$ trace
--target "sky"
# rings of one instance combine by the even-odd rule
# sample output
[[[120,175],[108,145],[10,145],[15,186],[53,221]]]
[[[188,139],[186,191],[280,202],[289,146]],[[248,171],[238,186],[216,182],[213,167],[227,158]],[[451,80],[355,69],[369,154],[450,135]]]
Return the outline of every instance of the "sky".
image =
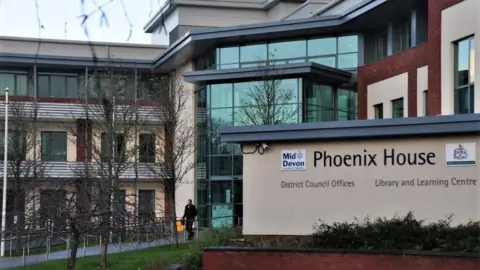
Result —
[[[151,44],[151,35],[144,33],[143,27],[147,22],[159,9],[165,0],[0,0],[0,35],[41,38],[117,42],[140,43]],[[78,17],[84,14],[89,14],[97,9],[95,3],[99,5],[106,4],[104,9],[108,20],[108,27],[105,23],[101,24],[101,16],[99,12],[89,17],[87,24],[89,32],[89,37],[87,37],[81,24],[82,19]],[[129,38],[130,24],[133,25],[131,36]],[[43,28],[38,27],[40,21]],[[38,17],[37,14],[37,2],[38,4]],[[82,12],[82,1],[84,3]],[[125,7],[122,6],[122,1]]]

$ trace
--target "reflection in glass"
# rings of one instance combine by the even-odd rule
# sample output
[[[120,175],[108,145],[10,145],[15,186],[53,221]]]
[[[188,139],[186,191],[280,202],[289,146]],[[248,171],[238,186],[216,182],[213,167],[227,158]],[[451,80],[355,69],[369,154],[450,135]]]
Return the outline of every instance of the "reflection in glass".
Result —
[[[466,85],[469,83],[469,79],[470,55],[469,40],[468,39],[466,40],[460,41],[457,46],[457,59],[456,63],[457,67],[457,86],[461,86]]]
[[[259,83],[255,82],[243,82],[241,83],[235,83],[234,86],[234,105],[235,107],[244,106],[255,105],[254,99],[251,99],[250,96],[255,93],[256,88],[259,88]]]
[[[392,100],[392,118],[403,118],[404,116],[404,99],[402,98],[398,98],[400,99]]]
[[[307,91],[306,96],[306,122],[315,122],[334,121],[333,87],[318,84],[314,83]]]
[[[337,68],[341,69],[348,68],[356,68],[358,65],[358,54],[356,53],[352,53],[350,54],[344,54],[338,55],[338,64]]]
[[[474,86],[472,85],[473,86],[468,86],[460,88],[455,90],[455,102],[454,106],[455,114],[467,114],[474,113]]]
[[[306,40],[297,40],[299,41],[294,41],[278,42],[269,44],[268,49],[269,53],[269,57],[271,57],[276,60],[296,58],[306,58]]]
[[[470,40],[470,46],[469,65],[470,72],[469,74],[470,78],[469,82],[473,84],[475,81],[475,40],[476,39],[472,38]]]
[[[211,169],[210,171],[212,176],[219,176],[232,175],[233,160],[232,156],[211,156]]]
[[[233,122],[232,116],[233,118],[233,112],[232,108],[228,108],[230,109],[214,109],[210,110],[210,130],[215,131],[221,126],[232,126]]]
[[[234,156],[233,163],[233,175],[242,175],[243,173],[243,156],[239,155],[241,156]]]
[[[267,59],[267,45],[265,44],[257,44],[255,45],[249,45],[240,47],[240,58],[242,65],[242,67],[245,67],[244,63],[259,62],[266,61]]]
[[[314,56],[329,55],[336,54],[337,52],[337,39],[335,38],[321,38],[319,39],[314,39],[308,40],[308,56],[310,57]]]
[[[232,90],[233,85],[230,83],[226,84],[217,84],[211,85],[210,90],[210,96],[211,98],[210,103],[210,107],[213,108],[219,108],[232,107],[233,100],[232,93],[233,88]]]
[[[237,47],[228,47],[226,48],[221,48],[219,54],[219,59],[220,67],[221,69],[225,69],[238,68],[239,66],[239,48]]]
[[[316,57],[314,58],[310,58],[310,61],[314,63],[316,63],[327,66],[335,68],[336,66],[336,57]]]
[[[357,52],[358,50],[358,37],[356,36],[344,36],[338,38],[338,54],[347,53]]]
[[[355,120],[356,118],[357,104],[357,93],[351,90],[343,89],[338,89],[337,92],[337,120],[340,121],[351,120]]]
[[[220,135],[219,135],[215,133],[210,135],[211,147],[212,151],[211,154],[214,155],[231,155],[232,153],[232,144],[228,143],[225,143],[221,142],[221,140]]]

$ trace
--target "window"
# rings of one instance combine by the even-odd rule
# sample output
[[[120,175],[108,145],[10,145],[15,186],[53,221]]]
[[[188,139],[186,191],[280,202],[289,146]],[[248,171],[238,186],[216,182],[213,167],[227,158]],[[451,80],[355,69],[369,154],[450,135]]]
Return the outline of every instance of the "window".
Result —
[[[269,58],[273,59],[277,64],[284,64],[299,63],[304,62],[307,55],[306,50],[306,40],[300,40],[296,41],[289,41],[277,42],[269,44],[268,47]]]
[[[378,104],[374,105],[374,115],[375,119],[383,119],[383,103]]]
[[[239,47],[228,47],[226,48],[220,48],[219,51],[219,57],[218,57],[220,65],[219,64],[220,69],[228,69],[239,68]]]
[[[27,150],[26,146],[27,138],[26,139],[27,134],[25,132],[13,131],[9,131],[8,135],[9,139],[8,144],[8,157],[7,157],[9,161],[24,161],[26,158],[26,154]],[[4,156],[4,131],[0,131],[0,153],[1,155],[0,160],[3,160]]]
[[[395,52],[399,52],[411,48],[411,23],[410,19],[407,19],[407,20],[401,23],[397,24],[394,30],[394,50]]]
[[[109,142],[111,141],[107,133],[102,133],[101,136],[101,160],[104,162],[108,162],[111,158],[110,154],[113,151],[115,162],[123,162],[125,159],[125,154],[126,147],[125,136],[122,134],[115,134],[114,142],[110,143]],[[110,150],[109,147],[113,147]]]
[[[5,95],[5,88],[8,87],[9,89],[9,95],[22,96],[27,96],[28,92],[28,83],[27,74],[25,73],[11,73],[1,72],[0,70],[0,95]]]
[[[67,206],[67,191],[59,189],[61,190],[40,190],[40,223],[42,227],[47,226],[48,221],[50,226],[57,228],[64,228],[67,216],[66,214]]]
[[[47,161],[67,161],[67,132],[55,132],[45,131],[41,133],[42,158],[42,160]]]
[[[334,121],[334,92],[331,86],[322,85],[314,83],[309,87],[305,97],[306,101],[305,111],[305,122],[319,122]]]
[[[392,100],[392,118],[403,118],[404,116],[404,99],[402,98],[398,98],[400,99]]]
[[[338,38],[338,51],[337,68],[341,69],[348,68],[356,68],[358,65],[358,38],[355,34],[355,36],[344,36]]]
[[[259,44],[255,45],[249,45],[240,47],[240,55],[241,67],[253,67],[258,66],[258,64],[266,61],[267,59],[267,45],[265,44]]]
[[[146,163],[154,163],[155,161],[155,135],[153,134],[140,134],[139,137],[139,162]]]
[[[211,85],[209,93],[210,102],[209,103],[211,108],[219,108],[232,107],[233,99],[233,85],[230,83],[226,84],[219,84]]]
[[[140,217],[145,218],[154,218],[155,216],[155,190],[139,190],[139,204],[138,209]]]
[[[354,91],[346,89],[338,89],[337,92],[337,120],[339,121],[352,120],[356,120],[357,118],[357,93]]]
[[[475,41],[473,36],[460,41],[456,44],[455,53],[455,79],[454,102],[454,108],[455,114],[465,114],[474,113],[474,103],[475,95],[474,91],[475,83]]]
[[[69,75],[61,74],[54,74],[40,73],[38,76],[38,96],[41,97],[64,98],[77,98],[78,82],[78,75],[74,74],[67,74]]]
[[[114,97],[118,99],[133,100],[135,96],[135,87],[133,81],[126,76],[122,76],[106,75],[105,76],[99,75],[89,77],[88,86],[88,93],[89,97],[94,98],[101,97],[112,98]],[[150,88],[147,88],[147,90],[142,89],[139,91],[143,91],[141,95],[145,94],[146,91],[149,95]],[[140,84],[140,86],[144,86],[144,84]],[[147,87],[151,87],[148,85],[147,83]],[[149,98],[147,97],[141,97],[144,98]]]
[[[387,56],[387,50],[388,44],[387,46],[388,34],[388,30],[383,30],[378,34],[376,35],[374,39],[375,53],[375,60],[378,60],[383,58]]]

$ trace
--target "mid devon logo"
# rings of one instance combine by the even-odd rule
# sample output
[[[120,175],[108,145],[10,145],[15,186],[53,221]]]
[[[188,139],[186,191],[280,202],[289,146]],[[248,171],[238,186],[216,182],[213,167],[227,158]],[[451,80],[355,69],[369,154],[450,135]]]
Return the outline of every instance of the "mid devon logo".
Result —
[[[454,144],[446,144],[446,166],[469,166],[476,165],[476,143],[458,143]]]
[[[282,171],[291,171],[306,170],[306,150],[302,149],[300,150],[286,150],[282,151],[281,164],[282,162]]]

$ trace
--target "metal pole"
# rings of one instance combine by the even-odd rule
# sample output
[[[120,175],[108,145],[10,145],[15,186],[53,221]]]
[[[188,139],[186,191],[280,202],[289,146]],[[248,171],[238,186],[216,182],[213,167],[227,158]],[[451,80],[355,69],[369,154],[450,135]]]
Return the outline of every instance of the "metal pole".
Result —
[[[6,226],[6,220],[7,198],[7,164],[8,154],[7,156],[8,150],[8,95],[9,89],[8,86],[5,90],[5,123],[4,146],[4,151],[3,186],[2,209],[1,237],[0,252],[0,256],[5,256],[5,248]]]

